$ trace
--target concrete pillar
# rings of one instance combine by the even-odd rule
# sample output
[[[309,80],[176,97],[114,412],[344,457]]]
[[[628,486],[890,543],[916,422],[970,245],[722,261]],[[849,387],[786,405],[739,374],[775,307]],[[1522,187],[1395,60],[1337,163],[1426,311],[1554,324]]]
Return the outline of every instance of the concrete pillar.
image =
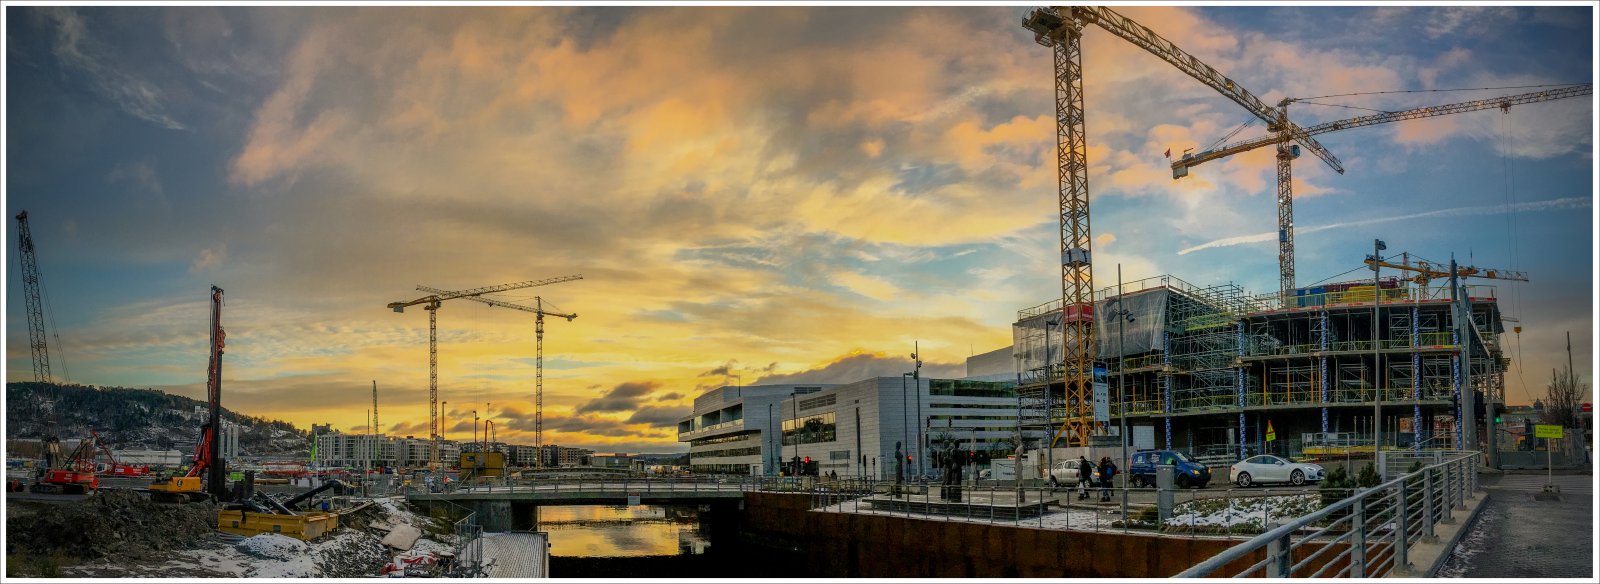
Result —
[[[513,530],[513,507],[510,500],[485,500],[471,502],[471,506],[477,514],[477,523],[487,532],[504,532]]]

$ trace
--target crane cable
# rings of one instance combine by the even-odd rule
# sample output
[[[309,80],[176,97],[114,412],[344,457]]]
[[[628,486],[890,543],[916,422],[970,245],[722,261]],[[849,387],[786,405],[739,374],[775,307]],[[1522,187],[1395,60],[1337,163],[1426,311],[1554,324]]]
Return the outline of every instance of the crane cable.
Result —
[[[1512,204],[1514,197],[1514,180],[1509,163],[1511,140],[1508,122],[1509,111],[1502,111],[1501,122],[1502,144],[1500,150],[1502,160],[1506,206],[1507,233],[1511,258],[1508,268],[1514,271],[1518,268],[1519,251],[1517,241],[1515,214]],[[1520,327],[1514,327],[1514,335],[1517,351],[1516,367],[1518,380],[1522,388],[1525,397],[1530,404],[1533,399],[1524,375],[1525,366],[1523,359],[1520,341]],[[1512,295],[1512,303],[1518,315],[1524,314],[1522,308],[1520,287],[1516,287]]]

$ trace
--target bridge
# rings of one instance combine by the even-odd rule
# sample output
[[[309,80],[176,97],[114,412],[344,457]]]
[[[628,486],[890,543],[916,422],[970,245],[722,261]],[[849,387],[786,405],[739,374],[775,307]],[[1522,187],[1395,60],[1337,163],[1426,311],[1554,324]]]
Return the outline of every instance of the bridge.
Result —
[[[405,493],[408,502],[430,507],[437,505],[463,507],[477,513],[479,523],[491,532],[533,528],[537,523],[537,507],[547,505],[627,505],[642,504],[689,505],[742,502],[745,492],[759,490],[804,490],[809,484],[790,479],[763,477],[717,478],[713,477],[677,477],[669,478],[604,477],[568,479],[510,479],[491,484],[453,486],[433,492],[414,489]]]

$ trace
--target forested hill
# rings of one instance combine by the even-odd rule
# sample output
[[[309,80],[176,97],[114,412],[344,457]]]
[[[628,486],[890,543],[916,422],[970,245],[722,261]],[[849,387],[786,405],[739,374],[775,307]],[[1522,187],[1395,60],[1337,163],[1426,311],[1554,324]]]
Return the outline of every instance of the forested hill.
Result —
[[[202,401],[149,389],[102,387],[33,382],[13,382],[6,385],[6,439],[37,439],[52,435],[62,440],[87,437],[91,427],[109,447],[117,449],[191,449],[198,438],[205,414],[205,405]],[[286,422],[243,415],[223,409],[223,420],[240,424],[240,450],[242,455],[279,455],[302,454],[309,451],[309,433]]]

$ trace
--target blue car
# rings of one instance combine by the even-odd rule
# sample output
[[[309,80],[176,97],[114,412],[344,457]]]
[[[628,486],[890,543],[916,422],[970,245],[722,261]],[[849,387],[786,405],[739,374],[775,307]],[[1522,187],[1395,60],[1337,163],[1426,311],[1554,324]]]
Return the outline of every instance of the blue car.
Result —
[[[1211,479],[1211,473],[1208,467],[1179,451],[1173,450],[1149,450],[1136,453],[1132,456],[1129,471],[1129,482],[1134,486],[1156,486],[1156,470],[1158,465],[1171,465],[1175,467],[1174,477],[1175,485],[1180,488],[1204,488]]]

